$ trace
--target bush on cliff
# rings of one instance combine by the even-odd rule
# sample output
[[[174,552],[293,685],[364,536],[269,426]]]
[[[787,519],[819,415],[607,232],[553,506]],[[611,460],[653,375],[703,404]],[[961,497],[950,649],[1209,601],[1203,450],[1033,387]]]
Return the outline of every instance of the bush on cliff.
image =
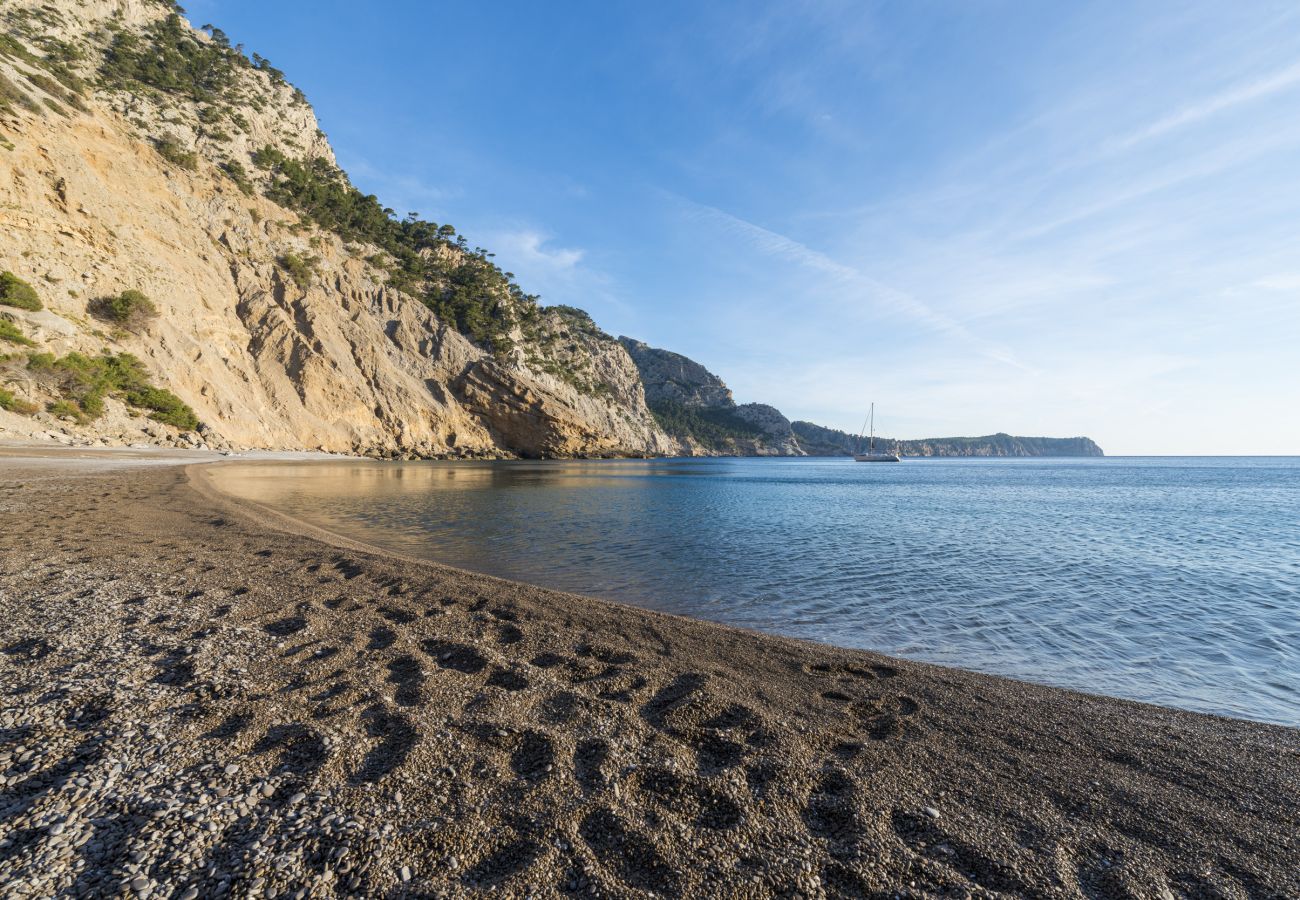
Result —
[[[160,155],[169,162],[181,168],[192,171],[197,170],[198,166],[198,156],[196,152],[187,150],[177,141],[170,137],[158,138],[154,143],[155,148]]]
[[[319,261],[315,256],[304,257],[289,251],[278,258],[278,262],[300,288],[305,289],[309,287],[315,277]]]
[[[116,296],[98,298],[90,303],[88,309],[92,315],[134,332],[143,329],[148,322],[158,316],[157,308],[141,291],[129,289]]]
[[[4,341],[25,346],[33,346],[34,342],[30,339],[26,337],[18,327],[7,319],[0,318],[0,341]]]
[[[125,398],[130,405],[151,411],[150,417],[165,424],[171,425],[183,431],[192,431],[198,428],[199,422],[193,410],[175,395],[169,391],[151,386],[146,386],[126,393]]]
[[[120,397],[131,406],[150,411],[150,417],[183,430],[193,430],[200,424],[192,409],[172,393],[151,384],[147,372],[139,359],[129,353],[113,354],[104,353],[96,358],[73,352],[59,358],[50,353],[34,353],[28,357],[28,368],[41,380],[61,395],[61,399],[50,406],[50,411],[72,416],[82,423],[98,418],[104,412],[104,398],[111,395]]]
[[[0,304],[6,305],[32,311],[42,310],[43,306],[34,288],[27,282],[18,277],[9,271],[0,272]]]
[[[37,411],[38,407],[33,404],[15,396],[12,392],[4,388],[0,388],[0,409],[7,411],[25,415],[29,415]]]

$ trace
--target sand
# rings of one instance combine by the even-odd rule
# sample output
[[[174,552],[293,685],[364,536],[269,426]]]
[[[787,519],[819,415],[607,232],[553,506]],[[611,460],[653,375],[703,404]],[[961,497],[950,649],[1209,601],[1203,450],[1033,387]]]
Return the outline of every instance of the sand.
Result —
[[[370,552],[213,492],[193,455],[9,450],[0,467],[0,896],[257,897],[403,896],[602,897],[1300,897],[1300,731],[1119,701],[727,628]]]

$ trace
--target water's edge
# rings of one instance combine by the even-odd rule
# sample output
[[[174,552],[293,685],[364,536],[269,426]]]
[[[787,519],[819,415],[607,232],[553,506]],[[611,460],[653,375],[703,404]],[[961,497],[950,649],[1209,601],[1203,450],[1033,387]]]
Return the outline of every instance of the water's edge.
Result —
[[[535,463],[477,463],[452,472],[447,469],[461,464],[431,463],[408,464],[404,471],[400,464],[347,461],[347,467],[364,466],[370,476],[380,478],[387,484],[430,477],[432,469],[417,470],[410,466],[440,467],[441,472],[433,477],[466,480],[487,478],[501,481],[490,492],[475,492],[472,498],[476,503],[487,497],[511,507],[512,514],[523,517],[491,526],[499,530],[483,534],[474,531],[468,538],[462,533],[467,519],[457,519],[452,511],[441,509],[441,515],[450,516],[461,541],[475,544],[474,552],[491,565],[475,565],[459,558],[447,558],[437,546],[437,538],[424,529],[427,524],[421,519],[414,544],[410,534],[397,536],[392,528],[392,511],[375,516],[373,498],[362,492],[361,498],[350,496],[350,501],[366,511],[353,518],[323,517],[282,502],[282,497],[274,501],[262,502],[232,483],[232,476],[260,470],[264,475],[268,473],[268,464],[231,460],[216,466],[195,466],[196,483],[201,480],[222,497],[255,508],[289,526],[290,530],[311,529],[313,537],[421,562],[447,566],[509,581],[522,582],[557,591],[580,594],[619,604],[649,608],[716,623],[854,649],[868,650],[901,658],[1087,693],[1131,700],[1161,706],[1287,725],[1300,724],[1293,711],[1290,717],[1274,707],[1294,689],[1287,670],[1283,669],[1270,689],[1279,693],[1275,697],[1259,697],[1259,706],[1248,701],[1235,707],[1221,705],[1214,693],[1179,692],[1176,679],[1161,687],[1163,695],[1145,696],[1104,684],[1093,684],[1080,675],[1089,675],[1085,667],[1071,672],[1064,666],[1066,678],[1053,668],[1054,656],[1045,657],[1049,661],[1028,672],[1025,665],[1010,671],[978,653],[969,652],[958,644],[939,647],[930,653],[925,646],[899,646],[897,642],[879,642],[864,640],[865,632],[854,632],[849,640],[839,639],[834,631],[845,610],[815,608],[816,604],[803,608],[793,601],[775,601],[778,612],[772,613],[772,602],[765,607],[759,600],[730,601],[693,596],[683,599],[684,590],[668,591],[680,596],[630,599],[620,592],[558,584],[550,577],[529,577],[529,566],[553,564],[568,572],[579,572],[584,580],[597,581],[611,576],[603,569],[613,569],[609,554],[627,551],[628,547],[605,547],[612,541],[618,544],[618,536],[601,532],[591,535],[583,533],[584,516],[566,508],[558,513],[551,506],[571,504],[574,496],[582,497],[581,503],[591,502],[589,497],[613,497],[626,486],[621,482],[612,495],[608,484],[591,482],[593,466],[611,468],[595,470],[596,481],[600,482],[608,475],[618,475],[626,481],[627,472],[612,472],[622,461],[603,461],[588,463],[547,464],[543,466],[578,466],[577,470],[570,469],[565,476],[581,482],[577,490],[533,490],[548,485],[553,473],[539,472]],[[510,525],[530,521],[528,512],[541,503],[545,514],[575,530],[574,534],[563,536],[565,549],[577,548],[575,555],[581,558],[545,561],[546,548],[525,555],[542,556],[543,562],[532,559],[519,571],[519,560],[510,558],[519,553],[521,533],[536,529],[512,529]],[[743,575],[746,560],[719,553],[706,540],[707,552],[684,554],[699,557],[694,563],[714,570],[710,576],[725,580],[735,571]],[[926,611],[923,602],[896,604],[903,610],[904,620],[888,624],[907,633],[924,633]],[[1022,661],[1028,655],[1015,645],[1017,633],[999,634],[997,626],[988,637],[999,653]],[[799,576],[781,578],[779,566],[762,569],[761,575],[777,583],[781,591],[792,591],[803,586]],[[998,622],[998,603],[986,604],[987,609],[981,608],[976,598],[962,598],[958,605],[979,609],[987,620],[974,630],[990,629],[988,622]],[[660,495],[664,486],[671,492],[672,478],[663,478],[665,472],[657,471],[649,475],[655,482],[652,492],[634,484],[634,492],[639,496]],[[269,464],[275,467],[274,481],[281,487],[295,483],[295,471],[286,469],[284,464]],[[417,496],[426,501],[431,495],[424,485],[405,485],[403,497]],[[433,494],[440,504],[452,503],[458,492],[441,491]],[[1119,621],[1114,628],[1119,633],[1133,630],[1133,621]],[[1174,669],[1196,669],[1194,660],[1175,661]],[[335,462],[308,463],[312,472],[319,476],[322,466],[339,465]],[[908,567],[915,562],[910,550],[898,554]],[[637,461],[636,465],[671,465],[673,461]],[[600,552],[590,560],[580,557],[596,546]],[[746,504],[753,505],[755,496],[762,498],[765,494],[761,491],[746,498]],[[1050,646],[1050,653],[1068,653],[1069,648]],[[1110,643],[1100,649],[1101,656],[1112,656]],[[545,530],[555,523],[548,520],[536,528]],[[644,479],[645,473],[637,473],[632,482]],[[1127,614],[1139,615],[1143,611],[1136,607]],[[1150,623],[1139,622],[1140,626],[1150,631]],[[1083,665],[1076,659],[1072,664],[1077,667]],[[773,470],[759,470],[765,476]],[[936,553],[941,556],[945,551],[941,547]],[[675,557],[665,550],[665,558]],[[697,544],[689,544],[692,550],[698,549]],[[917,460],[903,465],[917,465]],[[850,613],[859,607],[849,606]],[[473,521],[475,528],[483,523]],[[520,489],[519,481],[527,483]]]

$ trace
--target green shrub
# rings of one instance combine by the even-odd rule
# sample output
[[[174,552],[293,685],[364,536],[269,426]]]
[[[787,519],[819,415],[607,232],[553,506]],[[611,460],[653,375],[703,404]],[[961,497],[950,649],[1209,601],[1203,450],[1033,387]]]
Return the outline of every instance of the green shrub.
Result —
[[[157,151],[164,159],[181,168],[192,171],[198,169],[198,157],[195,152],[187,150],[174,139],[170,137],[155,139],[154,145]]]
[[[28,76],[28,80],[34,85],[49,95],[67,103],[84,112],[88,109],[77,93],[50,77],[40,73],[33,73]],[[60,107],[60,113],[67,114]]]
[[[80,423],[87,421],[87,417],[82,412],[80,408],[72,402],[65,400],[59,400],[47,404],[46,409],[48,412],[60,418],[67,417],[75,419]]]
[[[281,256],[278,261],[281,266],[299,287],[304,289],[310,286],[315,275],[319,260],[315,257],[303,257],[290,251]]]
[[[25,336],[17,326],[12,322],[6,319],[0,319],[0,340],[25,346],[34,346],[34,342]]]
[[[139,290],[129,289],[116,296],[96,299],[89,304],[88,311],[100,319],[111,322],[131,331],[139,331],[152,319],[158,316],[157,307]]]
[[[239,188],[246,195],[252,195],[254,191],[254,187],[249,179],[247,172],[239,162],[233,160],[229,160],[222,164],[221,168]]]
[[[38,407],[30,402],[21,399],[17,397],[11,392],[0,387],[0,409],[20,414],[29,415],[37,411]]]
[[[39,110],[39,106],[28,94],[20,89],[9,79],[0,72],[0,111],[11,111],[14,103],[34,112]]]
[[[198,428],[199,420],[193,410],[178,397],[169,391],[151,386],[146,386],[126,394],[126,401],[136,407],[152,410],[151,418],[185,431],[192,431]]]
[[[6,305],[32,311],[42,310],[43,306],[35,290],[30,284],[8,271],[0,272],[0,304]]]
[[[28,368],[60,394],[61,399],[50,404],[48,410],[57,415],[73,415],[80,423],[92,420],[103,414],[105,397],[118,395],[131,406],[150,411],[151,418],[184,430],[193,430],[200,424],[193,410],[171,392],[152,385],[141,361],[129,353],[113,355],[106,353],[94,358],[73,352],[57,359],[51,353],[34,353],[28,356]]]

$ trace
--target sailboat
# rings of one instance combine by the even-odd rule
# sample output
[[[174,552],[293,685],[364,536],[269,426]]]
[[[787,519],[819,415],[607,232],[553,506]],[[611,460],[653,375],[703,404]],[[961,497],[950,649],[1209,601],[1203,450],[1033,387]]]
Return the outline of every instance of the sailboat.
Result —
[[[874,450],[874,401],[870,408],[869,420],[870,426],[870,433],[868,449],[866,453],[860,452],[862,435],[860,431],[858,442],[858,451],[853,457],[856,462],[900,462],[900,457],[894,453]]]

